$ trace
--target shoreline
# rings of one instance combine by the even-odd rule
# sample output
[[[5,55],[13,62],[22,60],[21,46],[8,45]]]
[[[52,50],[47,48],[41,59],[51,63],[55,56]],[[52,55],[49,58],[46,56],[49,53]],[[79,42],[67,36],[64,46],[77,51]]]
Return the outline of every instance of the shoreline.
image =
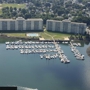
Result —
[[[38,41],[43,42],[41,41],[46,42],[44,41],[50,42],[54,40],[51,39],[45,39],[41,40],[43,39],[40,40],[41,37],[36,38],[38,37],[31,37],[33,38],[29,37],[23,37],[13,36],[9,36],[4,34],[0,34],[0,39],[1,43],[3,41],[14,41],[18,40],[27,41],[29,40],[34,41]],[[83,42],[83,41],[87,42],[86,38],[85,40],[80,40],[76,39],[78,40],[74,39],[68,39],[70,40],[65,39],[61,40],[63,39],[55,39],[56,42]],[[89,41],[88,40],[88,42],[89,42]]]
[[[49,42],[54,40],[47,39],[43,40],[39,40],[39,38],[33,37],[31,38],[27,37],[29,38],[23,37],[17,37],[13,36],[15,37],[11,36],[3,35],[1,33],[0,38],[7,39],[22,40],[27,40],[40,41],[44,41],[42,42],[49,41]],[[54,41],[59,42],[64,42],[62,41],[66,42],[70,42],[70,40],[62,40],[58,39]]]

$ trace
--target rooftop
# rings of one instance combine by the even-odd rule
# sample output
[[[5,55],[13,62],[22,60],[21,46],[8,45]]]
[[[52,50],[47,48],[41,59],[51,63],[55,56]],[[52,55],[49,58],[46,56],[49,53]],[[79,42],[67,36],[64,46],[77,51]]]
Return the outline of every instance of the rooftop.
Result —
[[[42,22],[42,19],[40,18],[36,18],[24,19],[23,17],[19,17],[15,19],[0,19],[0,21],[9,21],[22,20],[32,20],[36,21],[41,20]]]

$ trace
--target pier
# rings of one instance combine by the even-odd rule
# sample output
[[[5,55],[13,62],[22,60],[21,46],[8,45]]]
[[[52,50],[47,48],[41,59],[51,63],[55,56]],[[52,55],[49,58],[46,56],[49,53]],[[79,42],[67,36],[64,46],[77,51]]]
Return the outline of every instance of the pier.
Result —
[[[78,43],[79,44],[72,43],[70,42],[71,51],[73,52],[75,57],[76,57],[76,59],[80,60],[84,60],[84,55],[81,54],[78,49],[77,50],[75,46],[82,46]]]
[[[6,44],[6,49],[9,50],[19,50],[21,54],[40,54],[40,58],[42,59],[43,58],[49,59],[48,60],[57,58],[60,57],[58,58],[62,61],[61,62],[65,63],[69,63],[70,62],[65,55],[64,52],[58,44],[59,44],[59,42],[55,42],[54,38],[52,36],[52,43],[51,41],[49,42],[45,42],[41,41],[43,42],[35,41],[23,41],[21,40],[12,42],[8,42],[4,43]]]
[[[61,61],[61,62],[66,63],[70,63],[70,60],[68,60],[64,53],[64,51],[62,54],[63,49],[62,51],[60,47],[55,41],[55,40],[51,35],[47,34],[47,35],[51,37],[53,41],[53,45],[54,44],[57,51],[59,57]]]
[[[65,55],[63,50],[61,48],[58,41],[57,43],[51,35],[52,38],[52,41],[48,42],[45,42],[41,41],[43,42],[37,41],[24,41],[20,40],[18,41],[8,42],[4,43],[6,44],[6,50],[19,50],[21,54],[40,54],[40,58],[43,59],[44,58],[48,60],[52,59],[59,58],[62,63],[70,63],[70,59],[69,61],[66,55]],[[80,60],[84,60],[84,54],[83,56],[75,46],[81,46],[81,44],[79,43],[73,43],[69,42],[71,43],[69,44],[71,48],[71,51],[75,54],[73,55],[77,58],[76,59]]]

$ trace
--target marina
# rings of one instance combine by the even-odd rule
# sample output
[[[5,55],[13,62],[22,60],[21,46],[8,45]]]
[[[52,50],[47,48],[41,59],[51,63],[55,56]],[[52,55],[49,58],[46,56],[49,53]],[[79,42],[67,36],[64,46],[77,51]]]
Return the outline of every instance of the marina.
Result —
[[[59,42],[55,42],[54,38],[52,42],[48,41],[49,42],[45,42],[41,41],[43,42],[37,41],[23,41],[21,40],[13,42],[5,42],[6,46],[6,50],[19,50],[20,54],[39,54],[39,55],[41,59],[45,58],[46,60],[49,59],[47,60],[59,58],[62,63],[70,63],[70,61],[67,56],[66,56],[64,52],[60,46],[61,43]],[[73,55],[77,58],[75,59],[84,60],[84,55],[80,54],[80,53],[76,48],[75,46],[81,46],[81,44],[79,43],[73,43],[69,42],[71,43],[66,42],[62,42],[62,44],[65,44],[70,45],[71,51],[75,54]]]
[[[84,60],[84,55],[81,54],[75,46],[80,46],[80,44],[72,44],[70,41],[70,45],[71,51],[75,54],[73,55],[77,58],[76,59],[80,60]]]

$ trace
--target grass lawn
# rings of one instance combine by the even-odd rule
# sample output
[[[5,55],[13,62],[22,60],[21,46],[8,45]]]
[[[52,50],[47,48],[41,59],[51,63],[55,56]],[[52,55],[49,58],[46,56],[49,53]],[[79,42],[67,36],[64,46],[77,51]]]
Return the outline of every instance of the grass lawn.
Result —
[[[54,39],[61,39],[61,40],[64,40],[64,38],[70,37],[71,34],[63,34],[63,33],[59,33],[58,32],[56,33],[56,32],[48,32],[48,31],[40,32],[39,34],[40,34],[40,36],[42,36],[43,38],[45,38],[45,39],[52,39],[50,36],[46,35],[46,34],[48,34],[54,37]],[[45,34],[46,33],[46,34]]]
[[[2,10],[0,8],[0,16],[2,14]]]
[[[35,32],[33,33],[38,33],[39,35],[45,39],[51,39],[49,40],[53,39],[49,36],[50,35],[54,37],[54,39],[57,39],[64,40],[64,38],[66,38],[70,36],[72,34],[68,34],[58,33],[45,31],[43,32]],[[28,36],[25,36],[25,33],[3,33],[9,36],[24,37],[26,37]],[[48,35],[46,34],[50,34]],[[31,33],[32,33],[32,32],[31,31]]]
[[[14,7],[21,8],[25,8],[25,4],[2,4],[0,5],[3,9],[3,7]]]
[[[25,4],[15,4],[17,3],[13,4],[9,4],[3,3],[4,4],[0,4],[0,8],[1,7],[0,10],[0,14],[2,14],[2,9],[1,8],[6,7],[11,7],[15,8],[13,7],[21,8],[25,8]]]
[[[28,37],[24,35],[26,34],[24,33],[3,33],[6,34],[8,36],[19,37]]]

